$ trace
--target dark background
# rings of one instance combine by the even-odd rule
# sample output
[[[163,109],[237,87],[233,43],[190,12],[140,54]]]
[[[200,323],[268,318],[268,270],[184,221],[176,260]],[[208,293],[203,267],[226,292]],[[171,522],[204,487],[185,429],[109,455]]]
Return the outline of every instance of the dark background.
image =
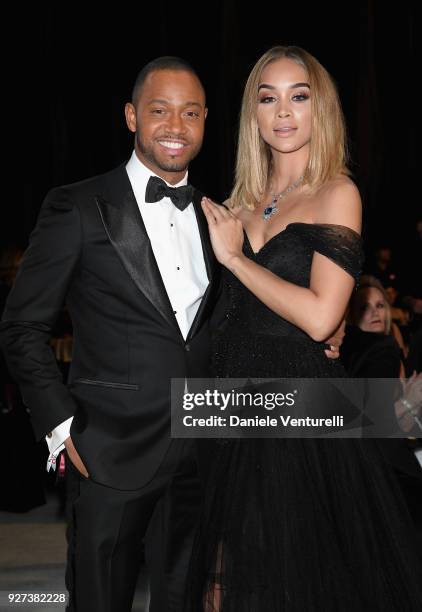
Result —
[[[40,3],[3,23],[12,40],[5,57],[9,70],[6,99],[10,112],[3,117],[5,132],[11,128],[14,151],[5,177],[11,195],[3,200],[1,216],[2,244],[15,243],[25,247],[45,193],[53,186],[76,181],[108,170],[130,157],[133,140],[125,125],[123,110],[139,68],[158,55],[182,55],[196,67],[207,89],[209,111],[204,148],[189,173],[192,183],[220,202],[229,192],[232,182],[237,124],[241,94],[250,69],[261,54],[274,44],[298,44],[314,54],[333,76],[338,85],[348,126],[353,172],[364,202],[364,233],[367,251],[382,243],[391,244],[397,253],[412,233],[419,203],[416,157],[416,128],[419,123],[418,71],[415,64],[415,4],[374,1],[349,3],[255,2],[249,6],[238,0],[222,2],[165,2],[87,6],[64,2],[57,6]]]

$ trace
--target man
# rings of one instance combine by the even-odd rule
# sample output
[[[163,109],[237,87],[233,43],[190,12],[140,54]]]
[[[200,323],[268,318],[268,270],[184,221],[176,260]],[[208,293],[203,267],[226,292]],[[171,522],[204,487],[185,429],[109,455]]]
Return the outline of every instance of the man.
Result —
[[[54,189],[46,197],[3,317],[1,339],[11,370],[20,384],[38,439],[48,434],[51,465],[65,444],[71,475],[66,583],[69,590],[69,610],[97,612],[130,610],[139,569],[143,538],[146,557],[151,569],[151,611],[183,610],[182,598],[199,496],[193,441],[170,440],[170,378],[208,376],[209,350],[208,319],[214,305],[219,272],[209,242],[207,225],[200,206],[201,194],[187,184],[187,166],[201,149],[206,113],[204,89],[192,68],[180,58],[163,57],[151,62],[137,75],[132,102],[125,106],[127,126],[135,135],[135,151],[127,164],[99,177]],[[74,330],[74,350],[68,388],[63,384],[48,343],[52,326],[65,299],[72,318]]]

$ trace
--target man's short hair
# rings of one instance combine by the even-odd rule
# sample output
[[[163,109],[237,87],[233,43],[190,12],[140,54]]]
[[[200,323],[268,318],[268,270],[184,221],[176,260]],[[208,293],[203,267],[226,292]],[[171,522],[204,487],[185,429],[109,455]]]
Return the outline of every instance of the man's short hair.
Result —
[[[185,60],[179,57],[173,56],[162,56],[151,61],[141,69],[136,78],[132,92],[132,104],[136,105],[143,85],[148,75],[155,71],[162,70],[175,70],[188,72],[194,75],[202,86],[201,80],[193,67]]]

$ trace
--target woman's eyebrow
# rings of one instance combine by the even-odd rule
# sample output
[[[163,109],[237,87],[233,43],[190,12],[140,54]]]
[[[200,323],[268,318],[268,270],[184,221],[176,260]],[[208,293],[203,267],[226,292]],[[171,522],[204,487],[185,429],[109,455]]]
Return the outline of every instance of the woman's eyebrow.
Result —
[[[289,89],[291,89],[303,87],[308,87],[310,90],[310,86],[309,83],[303,82],[298,82],[300,83],[296,83],[289,86]],[[264,83],[263,83],[259,85],[258,90],[258,91],[263,88],[272,90],[276,89],[276,87],[272,85]]]

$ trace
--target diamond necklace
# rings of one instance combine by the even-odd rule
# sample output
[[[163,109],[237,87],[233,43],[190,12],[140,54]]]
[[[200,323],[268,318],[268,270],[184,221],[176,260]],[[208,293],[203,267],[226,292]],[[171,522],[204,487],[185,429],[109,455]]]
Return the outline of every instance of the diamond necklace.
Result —
[[[304,178],[304,175],[301,175],[298,179],[283,191],[278,194],[272,194],[272,199],[271,204],[266,207],[265,208],[262,214],[262,218],[267,221],[269,219],[279,211],[277,207],[277,202],[284,198],[302,182]]]

